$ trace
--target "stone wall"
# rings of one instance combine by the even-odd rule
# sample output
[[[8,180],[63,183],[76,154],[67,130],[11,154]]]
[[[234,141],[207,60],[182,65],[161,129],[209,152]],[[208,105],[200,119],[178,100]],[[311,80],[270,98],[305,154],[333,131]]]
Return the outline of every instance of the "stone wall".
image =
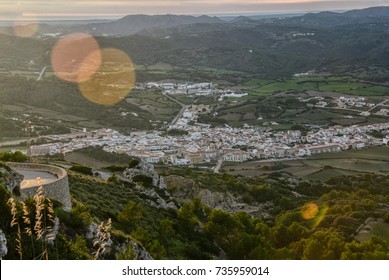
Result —
[[[69,191],[68,175],[65,169],[58,167],[50,165],[37,164],[27,163],[12,163],[10,162],[6,164],[12,169],[18,169],[34,171],[46,172],[54,175],[58,177],[58,179],[49,183],[43,185],[44,191],[44,195],[57,201],[61,202],[66,210],[70,210],[71,208],[70,189]],[[28,188],[21,188],[21,194],[22,198],[26,197],[30,197],[36,194],[37,191],[40,186],[36,185]]]

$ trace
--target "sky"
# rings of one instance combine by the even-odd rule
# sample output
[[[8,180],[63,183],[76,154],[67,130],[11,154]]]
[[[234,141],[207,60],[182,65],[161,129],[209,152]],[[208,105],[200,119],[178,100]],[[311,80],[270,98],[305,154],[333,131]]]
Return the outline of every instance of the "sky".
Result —
[[[22,1],[12,0],[0,0],[0,20],[46,19],[61,18],[75,19],[76,18],[117,18],[131,14],[183,14],[200,15],[204,14],[211,15],[280,13],[311,11],[336,10],[346,10],[357,9],[375,6],[389,6],[389,0],[281,0],[120,0],[113,0],[109,1],[105,0],[26,0]]]

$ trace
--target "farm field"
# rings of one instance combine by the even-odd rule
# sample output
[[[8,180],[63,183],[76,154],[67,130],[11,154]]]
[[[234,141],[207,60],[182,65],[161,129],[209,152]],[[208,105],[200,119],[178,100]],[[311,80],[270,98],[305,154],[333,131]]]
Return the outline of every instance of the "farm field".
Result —
[[[389,175],[389,147],[383,146],[356,151],[348,151],[337,153],[332,153],[317,155],[301,159],[292,160],[262,161],[249,162],[236,165],[236,164],[229,163],[223,166],[223,170],[236,175],[253,176],[258,176],[267,175],[274,172],[279,172],[291,176],[295,176],[308,179],[317,180],[325,180],[332,177],[347,175],[356,175],[366,173],[376,173]]]
[[[333,92],[350,95],[363,96],[380,96],[389,95],[389,86],[383,85],[378,85],[369,83],[365,83],[349,77],[301,77],[299,78],[295,77],[289,80],[280,81],[260,80],[253,80],[246,83],[245,85],[251,87],[250,94],[257,96],[265,96],[280,92],[291,91],[308,91],[313,90],[323,92]]]
[[[65,160],[68,162],[74,163],[87,166],[90,166],[94,168],[101,168],[107,166],[109,166],[113,164],[112,162],[97,160],[90,156],[78,152],[74,152],[69,154],[68,154],[65,156]]]

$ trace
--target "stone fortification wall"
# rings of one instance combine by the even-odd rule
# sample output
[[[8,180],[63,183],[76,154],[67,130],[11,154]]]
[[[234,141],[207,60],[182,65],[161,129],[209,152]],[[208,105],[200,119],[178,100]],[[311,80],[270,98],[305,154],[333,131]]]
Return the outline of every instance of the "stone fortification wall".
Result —
[[[67,211],[71,209],[70,189],[69,191],[68,175],[65,169],[58,167],[50,165],[37,164],[29,163],[10,163],[10,162],[6,164],[12,169],[17,170],[36,171],[49,173],[55,175],[58,179],[52,181],[48,183],[43,183],[44,195],[48,197],[56,200],[62,203]],[[36,184],[26,188],[21,188],[21,193],[22,197],[30,197],[36,194],[37,191],[40,186]]]

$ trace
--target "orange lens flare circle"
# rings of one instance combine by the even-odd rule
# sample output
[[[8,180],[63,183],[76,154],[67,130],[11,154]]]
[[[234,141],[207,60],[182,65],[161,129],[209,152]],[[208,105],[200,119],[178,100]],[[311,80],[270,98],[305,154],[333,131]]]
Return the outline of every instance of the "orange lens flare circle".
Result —
[[[88,34],[80,33],[73,33],[63,37],[57,42],[52,51],[51,56],[51,62],[52,68],[56,76],[61,79],[69,82],[80,83],[87,81],[89,79],[97,72],[101,65],[102,61],[102,57],[100,47],[98,43],[94,37]]]
[[[308,203],[304,205],[302,209],[302,215],[303,219],[307,220],[311,220],[315,218],[318,214],[319,212],[319,208],[317,204],[315,203]]]
[[[130,57],[124,52],[120,50],[112,48],[101,49],[102,58],[102,62],[98,71],[88,80],[79,84],[80,91],[84,97],[94,103],[101,105],[115,105],[124,99],[131,91],[135,85],[136,79],[134,65]],[[92,53],[87,59],[92,59],[96,55]]]

